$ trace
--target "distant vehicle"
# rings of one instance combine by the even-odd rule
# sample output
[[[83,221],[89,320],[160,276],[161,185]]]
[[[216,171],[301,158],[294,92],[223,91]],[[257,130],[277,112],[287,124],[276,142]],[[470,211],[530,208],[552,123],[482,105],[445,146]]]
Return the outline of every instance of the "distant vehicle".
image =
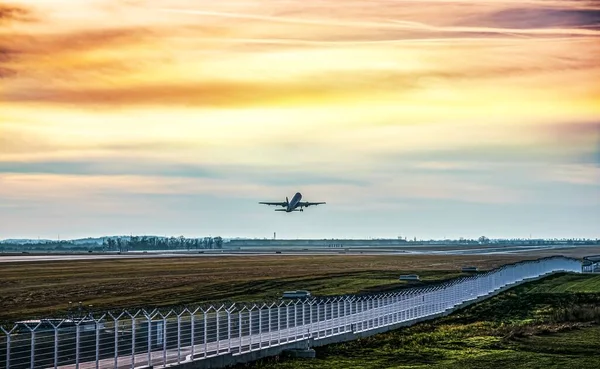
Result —
[[[478,271],[478,267],[474,266],[465,266],[463,267],[462,268],[462,272],[476,272]]]
[[[285,291],[283,294],[282,299],[293,299],[306,298],[310,298],[311,296],[310,292],[305,290],[299,290],[295,291]]]
[[[401,280],[414,280],[419,281],[420,279],[418,275],[402,275],[398,278]]]
[[[325,202],[306,202],[300,201],[302,198],[302,194],[298,191],[293,197],[290,202],[287,196],[285,202],[259,202],[259,204],[271,205],[276,206],[284,207],[286,209],[275,209],[275,211],[283,211],[287,212],[298,211],[303,211],[303,207],[306,207],[315,205],[326,204]]]
[[[105,328],[104,322],[97,322],[92,319],[83,318],[85,319],[40,319],[20,321],[16,322],[17,330],[22,333],[28,333],[32,330],[39,332],[53,332],[58,325],[62,331],[71,330],[76,330],[78,325],[80,332],[95,331],[97,326],[100,330]]]

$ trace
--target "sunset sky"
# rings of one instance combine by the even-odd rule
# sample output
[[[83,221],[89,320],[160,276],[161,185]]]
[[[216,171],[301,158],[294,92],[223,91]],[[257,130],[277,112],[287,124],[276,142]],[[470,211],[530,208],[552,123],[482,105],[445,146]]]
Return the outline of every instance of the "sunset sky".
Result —
[[[534,0],[309,0],[0,0],[0,238],[69,238],[123,234],[248,237],[306,238],[413,237],[421,238],[464,237],[600,237],[600,1]],[[258,201],[281,201],[299,190],[307,201],[327,201],[326,205],[291,214],[276,212]]]

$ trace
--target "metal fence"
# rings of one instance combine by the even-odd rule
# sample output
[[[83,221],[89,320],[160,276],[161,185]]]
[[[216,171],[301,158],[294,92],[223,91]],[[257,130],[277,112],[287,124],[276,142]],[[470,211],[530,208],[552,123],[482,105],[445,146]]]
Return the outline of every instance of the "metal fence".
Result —
[[[44,319],[17,324],[11,329],[1,327],[0,340],[0,368],[20,369],[33,368],[129,368],[150,367],[161,368],[171,364],[200,360],[225,354],[237,355],[310,338],[317,340],[350,332],[363,332],[414,320],[444,312],[461,304],[490,294],[499,289],[554,272],[582,272],[582,265],[579,260],[562,257],[552,257],[506,265],[497,269],[425,287],[405,289],[395,293],[385,293],[367,296],[348,296],[277,302],[249,305],[233,304],[179,311],[149,311],[123,312],[117,315],[110,313],[74,319]]]

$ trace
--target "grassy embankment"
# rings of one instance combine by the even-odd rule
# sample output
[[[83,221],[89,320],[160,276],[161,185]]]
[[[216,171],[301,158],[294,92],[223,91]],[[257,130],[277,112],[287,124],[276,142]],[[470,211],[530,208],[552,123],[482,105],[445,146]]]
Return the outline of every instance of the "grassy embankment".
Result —
[[[518,287],[447,317],[379,335],[346,343],[317,348],[317,359],[310,360],[273,358],[254,363],[252,367],[264,369],[369,368],[430,368],[434,369],[503,368],[549,369],[554,368],[597,368],[600,361],[598,354],[600,350],[600,276],[563,274]]]
[[[33,317],[61,316],[66,313],[69,300],[76,304],[81,301],[84,306],[93,305],[94,310],[162,307],[200,304],[215,301],[255,301],[279,298],[283,290],[306,289],[317,295],[338,295],[354,293],[366,293],[397,289],[408,286],[407,282],[397,280],[400,274],[419,273],[425,284],[459,276],[461,265],[475,265],[483,269],[488,269],[534,256],[412,256],[408,255],[392,256],[353,256],[349,255],[325,256],[300,256],[275,255],[271,256],[130,259],[108,260],[7,263],[0,266],[0,324],[8,325],[17,320]]]

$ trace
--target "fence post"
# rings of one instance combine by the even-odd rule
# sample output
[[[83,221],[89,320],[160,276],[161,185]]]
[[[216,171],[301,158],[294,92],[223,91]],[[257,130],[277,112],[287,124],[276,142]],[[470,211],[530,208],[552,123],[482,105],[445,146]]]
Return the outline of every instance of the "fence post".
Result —
[[[177,314],[177,364],[180,364],[181,352],[181,315],[187,311],[187,309],[185,309],[179,314]]]
[[[298,322],[297,309],[298,303],[301,301],[296,300],[294,304],[294,341],[297,341],[298,339]]]
[[[284,302],[282,302],[278,304],[277,311],[277,322],[278,340],[278,345],[281,345],[281,307],[283,303]]]
[[[172,311],[170,311],[165,315],[164,316],[161,312],[160,315],[162,316],[163,322],[163,332],[162,330],[163,336],[163,366],[166,366],[167,362],[167,329],[168,331],[167,317],[172,314]]]
[[[154,310],[149,313],[144,310],[143,313],[145,316],[147,320],[148,327],[147,340],[147,344],[148,366],[152,366],[152,322],[153,318],[157,315],[156,310]]]
[[[306,336],[304,332],[305,332],[306,318],[305,313],[305,309],[306,301],[302,301],[301,303],[302,309],[302,322],[301,326],[302,338],[304,339]]]
[[[0,331],[4,333],[6,337],[6,369],[10,369],[10,365],[11,357],[10,359],[11,347],[11,334],[16,330],[17,326],[15,324],[12,329],[9,331],[5,330],[4,327],[0,327]]]
[[[311,338],[313,330],[313,309],[314,301],[313,299],[310,303],[309,301],[309,338]]]
[[[321,316],[322,301],[320,299],[318,302],[317,300],[315,304],[316,312],[316,319],[317,319],[315,323],[316,323],[316,338],[320,338],[321,324],[322,319]]]
[[[286,305],[286,343],[290,342],[289,341],[290,335],[290,329],[289,324],[290,320],[289,313],[289,307],[291,302],[288,302]]]
[[[113,320],[114,332],[114,367],[117,368],[118,366],[118,318],[121,316],[116,317],[110,313],[109,314]]]
[[[30,368],[33,369],[35,368],[35,338],[36,334],[35,330],[41,325],[40,321],[33,329],[26,324],[27,327],[30,331],[31,342],[30,343]]]
[[[132,336],[131,341],[132,339],[131,348],[131,369],[135,368],[135,354],[136,344],[135,346],[136,338],[136,319],[137,317],[140,313],[139,309],[135,314],[131,315],[129,312],[125,312],[128,314],[131,319],[131,326]]]
[[[228,353],[231,353],[231,339],[232,341],[231,332],[231,326],[232,324],[231,313],[235,308],[235,304],[233,304],[225,311],[227,311],[228,327],[227,338],[228,336]]]
[[[92,317],[95,323],[95,368],[97,369],[99,368],[100,350],[100,322],[104,319],[106,315],[104,314],[97,319]],[[55,348],[58,349],[58,347]],[[55,368],[56,369],[56,365]]]
[[[262,349],[262,341],[263,343],[262,334],[262,314],[264,310],[263,308],[265,305],[263,304],[259,309],[258,311],[259,315],[259,350]]]
[[[336,324],[335,325],[337,329],[337,333],[339,334],[342,326],[341,312],[340,303],[341,299],[338,297],[337,299],[336,297],[337,316],[335,320]]]
[[[217,345],[216,351],[217,355],[219,354],[220,350],[220,326],[219,321],[220,313],[224,306],[225,305],[221,305],[216,311],[216,341],[217,339],[216,347]]]
[[[152,320],[152,316],[149,314],[144,310],[143,312],[147,322],[147,354],[148,366],[150,367],[152,364],[151,355],[152,349],[151,344]]]
[[[325,337],[327,337],[327,331],[331,329],[331,334],[333,333],[333,329],[332,325],[333,321],[333,299],[328,298],[325,305],[325,323],[326,321],[325,328]],[[327,313],[329,313],[329,321],[327,318]]]
[[[58,343],[59,339],[58,328],[64,321],[63,319],[61,322],[56,325],[51,320],[50,325],[53,327],[54,331],[54,341],[53,360],[53,364],[55,369],[58,367]],[[7,363],[7,369],[11,368],[10,367]]]
[[[6,363],[6,367],[7,369],[10,368],[10,361],[11,343],[11,337],[10,333],[7,333],[7,346]]]
[[[190,325],[191,323],[190,329],[191,335],[190,339],[191,349],[191,356],[192,360],[193,360],[195,353],[195,317],[196,313],[200,310],[197,308],[192,312],[190,312],[191,317],[190,318]]]
[[[203,315],[204,341],[204,358],[208,357],[207,356],[208,350],[207,337],[208,339],[207,330],[207,313],[212,307],[212,306],[210,308],[206,310],[202,309]]]
[[[75,365],[76,369],[79,369],[80,351],[80,331],[79,327],[81,323],[81,319],[75,323],[76,335],[76,344],[75,349],[76,347],[75,360]]]
[[[242,355],[242,326],[243,328],[242,321],[242,314],[246,308],[245,306],[239,311],[238,312],[238,324],[240,327],[238,333],[239,349],[238,354]]]

